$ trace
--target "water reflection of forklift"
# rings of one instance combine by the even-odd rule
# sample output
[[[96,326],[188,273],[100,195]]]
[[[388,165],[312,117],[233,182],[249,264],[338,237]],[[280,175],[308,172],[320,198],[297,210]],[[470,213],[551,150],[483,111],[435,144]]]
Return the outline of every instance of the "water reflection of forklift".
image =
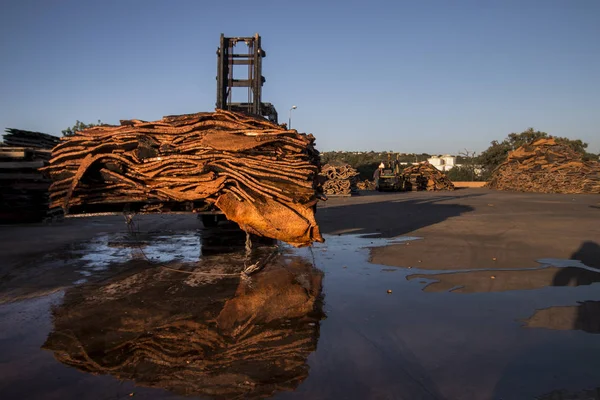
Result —
[[[374,178],[377,191],[401,191],[405,190],[405,180],[402,174],[402,168],[398,159],[394,160],[388,155],[388,161],[380,164],[374,175]]]

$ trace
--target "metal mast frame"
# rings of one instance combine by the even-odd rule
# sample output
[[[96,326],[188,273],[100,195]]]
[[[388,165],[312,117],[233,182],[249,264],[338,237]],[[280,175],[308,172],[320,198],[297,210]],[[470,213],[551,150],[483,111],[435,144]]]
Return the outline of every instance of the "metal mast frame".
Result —
[[[252,37],[226,37],[221,33],[220,46],[217,51],[217,97],[216,108],[262,116],[277,123],[277,112],[271,104],[262,102],[262,87],[266,80],[262,75],[262,59],[267,56],[261,45],[261,38],[257,33]],[[232,102],[233,90],[237,87],[248,88],[248,102]],[[240,78],[234,76],[234,65],[248,65],[247,76]],[[236,46],[239,42],[246,45],[247,52],[236,52]]]

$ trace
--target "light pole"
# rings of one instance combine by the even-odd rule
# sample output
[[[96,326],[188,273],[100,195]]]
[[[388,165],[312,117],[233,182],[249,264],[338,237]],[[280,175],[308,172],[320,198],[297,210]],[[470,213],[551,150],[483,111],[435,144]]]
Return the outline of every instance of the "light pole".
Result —
[[[294,105],[290,108],[289,113],[288,129],[291,129],[291,120],[292,110],[296,109],[297,107],[298,106]]]

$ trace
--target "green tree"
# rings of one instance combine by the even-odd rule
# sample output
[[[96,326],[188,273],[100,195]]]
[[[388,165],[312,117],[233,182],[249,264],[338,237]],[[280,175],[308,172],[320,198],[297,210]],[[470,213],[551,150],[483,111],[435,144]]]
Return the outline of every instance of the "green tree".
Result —
[[[478,164],[477,166],[478,158],[476,153],[465,148],[464,151],[459,152],[456,160],[459,165],[454,167],[447,172],[447,176],[453,181],[480,181],[481,178],[478,172]]]
[[[479,180],[472,167],[464,165],[456,166],[446,172],[447,177],[452,181],[460,182],[469,181],[475,181]]]
[[[520,133],[511,133],[502,142],[496,141],[492,141],[490,147],[479,155],[477,162],[482,167],[482,176],[485,180],[489,179],[494,169],[506,160],[510,151],[516,150],[519,147],[533,142],[541,138],[547,138],[551,137],[548,133],[534,130],[532,127]],[[597,159],[596,155],[586,152],[587,144],[578,139],[574,140],[562,137],[553,137],[559,143],[568,145],[576,152],[582,155],[584,160]]]
[[[75,124],[71,127],[66,128],[68,129],[62,130],[63,137],[64,136],[72,136],[77,132],[96,126],[100,126],[104,124],[99,120],[95,123],[86,124],[78,120],[77,120]]]

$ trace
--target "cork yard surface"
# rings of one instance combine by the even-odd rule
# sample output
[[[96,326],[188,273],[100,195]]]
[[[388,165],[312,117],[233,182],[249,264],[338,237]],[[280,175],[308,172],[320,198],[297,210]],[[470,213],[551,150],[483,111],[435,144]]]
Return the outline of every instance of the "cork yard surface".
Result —
[[[135,229],[126,226],[123,217],[74,218],[51,224],[0,226],[0,392],[3,399],[43,398],[64,399],[133,398],[154,399],[196,398],[401,399],[598,399],[600,368],[600,196],[503,192],[482,188],[461,189],[450,192],[366,193],[357,196],[333,198],[317,207],[316,218],[326,242],[300,249],[259,240],[248,253],[244,234],[226,224],[209,230],[193,215],[149,215],[136,217]],[[235,272],[257,260],[267,260],[264,270],[246,281]]]

